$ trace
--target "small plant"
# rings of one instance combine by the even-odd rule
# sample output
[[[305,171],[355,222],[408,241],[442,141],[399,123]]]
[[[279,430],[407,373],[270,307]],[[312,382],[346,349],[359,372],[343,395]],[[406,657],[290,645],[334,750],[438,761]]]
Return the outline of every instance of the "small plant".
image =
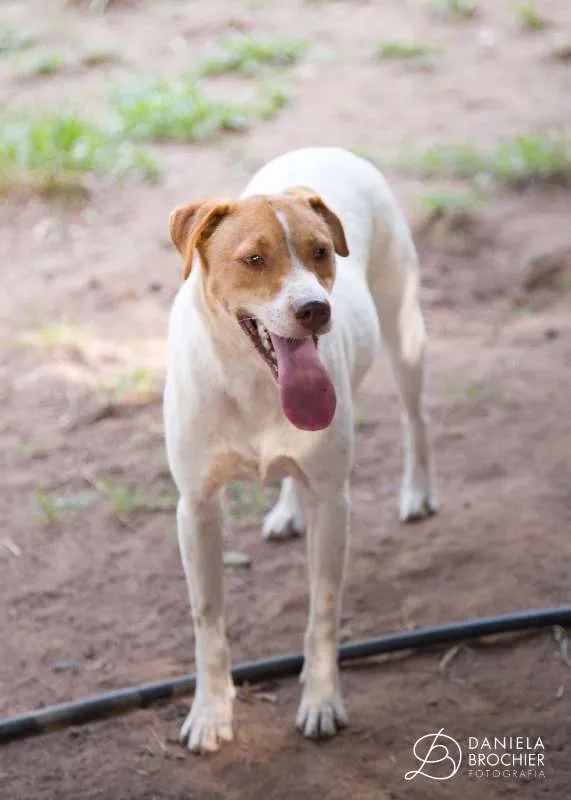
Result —
[[[140,511],[160,511],[173,509],[176,505],[178,498],[178,494],[173,486],[153,496],[137,487],[112,481],[108,479],[94,479],[92,483],[94,488],[110,502],[114,515],[121,524],[127,525],[131,515]]]
[[[141,139],[194,141],[207,139],[223,130],[241,130],[248,126],[248,114],[243,106],[227,103],[222,103],[207,96],[193,76],[186,75],[171,80],[155,77],[137,80],[118,89],[113,96],[114,106],[120,118],[123,130],[126,135]]]
[[[105,395],[109,402],[124,402],[130,399],[144,397],[151,395],[155,396],[155,387],[156,381],[155,376],[151,370],[143,366],[138,366],[120,376],[113,384],[105,385],[101,388],[102,393]]]
[[[98,479],[93,482],[96,489],[110,501],[114,514],[121,523],[126,523],[129,516],[133,513],[140,510],[148,508],[148,498],[146,494],[138,488],[124,484],[116,483],[108,479]]]
[[[418,205],[421,210],[427,213],[443,215],[462,213],[470,213],[476,211],[484,205],[488,200],[487,196],[483,192],[479,191],[475,188],[471,188],[463,191],[459,190],[455,191],[450,190],[434,191],[426,193],[418,199]]]
[[[84,492],[66,496],[54,496],[41,491],[36,492],[37,515],[40,521],[44,524],[52,524],[61,522],[64,515],[71,511],[85,509],[94,502],[96,498],[96,492]]]
[[[103,13],[109,9],[117,0],[68,0],[68,4],[72,6],[85,6],[90,13]]]
[[[207,76],[214,76],[233,72],[248,75],[254,75],[267,66],[280,68],[293,65],[308,49],[307,43],[301,40],[289,37],[254,37],[241,34],[235,34],[222,40],[217,54],[206,58],[199,62],[198,70],[200,74]]]
[[[548,23],[546,18],[542,16],[535,6],[531,3],[523,3],[515,6],[515,10],[519,23],[521,29],[526,32],[538,32],[543,30],[547,27]]]
[[[117,174],[136,173],[147,179],[155,178],[158,170],[155,161],[149,153],[138,148],[118,135],[116,131],[106,130],[72,113],[39,113],[34,115],[0,118],[0,179],[5,188],[27,183],[39,187],[53,188],[59,186],[63,188],[80,180],[80,176],[91,173],[112,173]]]
[[[230,519],[237,522],[257,521],[277,499],[277,489],[274,485],[263,486],[256,482],[252,483],[246,483],[239,481],[234,481],[227,486],[228,511]]]
[[[436,14],[443,17],[458,21],[468,20],[473,18],[478,13],[478,7],[474,0],[435,0],[431,5]]]
[[[85,336],[85,331],[79,326],[69,322],[61,322],[50,324],[40,324],[34,329],[22,337],[20,341],[25,344],[30,344],[50,348],[76,346],[84,340]]]
[[[110,50],[103,49],[99,50],[95,50],[85,55],[81,60],[81,62],[85,67],[94,68],[118,62],[120,59],[119,55],[115,52]]]
[[[188,74],[170,80],[154,77],[135,81],[118,89],[113,96],[114,107],[120,119],[124,135],[140,139],[163,140],[198,141],[209,139],[223,131],[240,131],[248,127],[252,119],[269,117],[282,107],[286,99],[285,93],[281,89],[263,87],[260,99],[249,104],[224,103],[209,97],[195,77]]]
[[[263,86],[259,100],[254,108],[255,114],[260,118],[266,120],[271,118],[277,114],[288,102],[288,95],[286,91],[283,87],[267,81]]]
[[[511,139],[501,141],[486,151],[482,151],[469,144],[435,146],[414,155],[408,155],[399,160],[402,166],[411,167],[428,177],[444,177],[482,179],[488,179],[511,186],[521,186],[533,183],[566,183],[571,177],[571,143],[563,134],[553,133],[519,135]]]
[[[360,411],[356,411],[354,415],[354,430],[358,433],[364,432],[376,426],[375,422],[367,417],[364,413]]]
[[[28,49],[34,45],[35,41],[33,37],[27,34],[20,33],[10,29],[0,29],[0,55],[11,54],[23,50]]]
[[[445,377],[443,384],[443,389],[446,394],[453,399],[462,400],[471,403],[479,402],[494,403],[501,403],[504,398],[504,394],[502,386],[497,382],[492,379],[484,383],[482,382],[464,381],[461,377],[450,375]]]
[[[62,514],[62,509],[58,505],[57,499],[41,491],[36,492],[37,514],[41,522],[45,524],[53,524],[60,521]]]
[[[442,52],[441,48],[410,42],[395,40],[386,40],[378,43],[376,50],[376,54],[379,59],[412,59],[417,60],[432,56],[439,56]]]
[[[55,74],[61,69],[63,62],[61,57],[58,53],[52,52],[39,54],[30,64],[26,70],[27,74],[33,76],[50,76]]]

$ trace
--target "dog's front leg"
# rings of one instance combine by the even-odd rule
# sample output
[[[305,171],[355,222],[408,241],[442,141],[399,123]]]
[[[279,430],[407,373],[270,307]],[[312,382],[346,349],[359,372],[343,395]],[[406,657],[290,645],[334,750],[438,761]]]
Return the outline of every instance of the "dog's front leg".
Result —
[[[341,599],[349,534],[349,487],[347,482],[337,490],[329,491],[326,496],[311,497],[308,536],[308,550],[310,589],[310,610],[304,645],[304,665],[301,677],[304,688],[296,720],[297,727],[308,737],[312,738],[333,736],[347,721],[340,688],[337,649]]]
[[[223,594],[221,517],[220,504],[217,498],[197,501],[182,495],[177,508],[177,522],[180,551],[188,588],[194,623],[197,684],[192,708],[181,729],[181,741],[187,743],[188,749],[194,752],[208,752],[217,750],[222,740],[229,741],[233,739],[232,724],[232,706],[235,693],[230,673],[230,655],[225,630]]]

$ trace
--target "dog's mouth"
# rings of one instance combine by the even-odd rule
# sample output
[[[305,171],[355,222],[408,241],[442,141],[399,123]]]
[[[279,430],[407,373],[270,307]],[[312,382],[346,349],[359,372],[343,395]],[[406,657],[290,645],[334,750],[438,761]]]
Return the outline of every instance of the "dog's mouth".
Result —
[[[248,336],[262,358],[269,367],[276,381],[278,380],[278,364],[275,349],[269,332],[261,322],[254,317],[250,316],[239,316],[238,320],[242,329]]]
[[[286,338],[271,332],[254,316],[238,315],[238,322],[270,369],[278,385],[281,406],[287,418],[297,427],[304,430],[320,430],[329,426],[335,413],[336,403],[335,390],[318,352],[318,340],[316,336],[310,336],[303,338]]]

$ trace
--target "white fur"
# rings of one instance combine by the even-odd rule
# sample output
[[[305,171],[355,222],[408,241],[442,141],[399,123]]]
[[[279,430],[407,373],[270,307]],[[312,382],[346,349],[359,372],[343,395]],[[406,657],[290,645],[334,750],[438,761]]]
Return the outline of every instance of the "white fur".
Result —
[[[208,494],[204,486],[215,459],[234,453],[233,469],[224,480],[240,476],[268,478],[285,477],[278,502],[263,523],[264,538],[282,537],[307,527],[310,588],[310,610],[304,645],[303,692],[296,725],[309,737],[330,736],[347,721],[340,692],[336,653],[341,596],[349,533],[349,478],[353,453],[353,393],[378,352],[381,330],[403,405],[405,464],[399,515],[403,521],[421,518],[437,509],[431,480],[429,450],[422,398],[425,328],[418,302],[418,264],[409,229],[384,178],[370,163],[338,148],[308,148],[287,153],[266,165],[253,178],[242,195],[277,194],[291,186],[311,187],[342,220],[350,253],[347,258],[337,258],[337,276],[331,296],[332,327],[320,340],[319,351],[337,391],[337,411],[331,426],[320,432],[303,432],[288,422],[280,408],[276,384],[268,368],[234,321],[213,321],[203,305],[197,264],[175,298],[169,329],[169,364],[164,405],[167,451],[173,475],[179,490],[178,527],[180,548],[195,624],[197,687],[193,708],[180,733],[192,751],[211,751],[232,737],[232,685],[223,611],[221,515],[218,494]],[[292,278],[273,302],[253,311],[271,331],[287,336],[287,303],[309,289],[323,291],[313,275],[299,263],[293,263]],[[279,219],[288,238],[287,220]]]

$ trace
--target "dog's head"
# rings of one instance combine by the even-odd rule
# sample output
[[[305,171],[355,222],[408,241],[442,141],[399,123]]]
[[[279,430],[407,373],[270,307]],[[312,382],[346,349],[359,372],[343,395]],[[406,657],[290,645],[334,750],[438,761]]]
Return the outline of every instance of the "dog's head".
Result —
[[[335,279],[335,255],[348,256],[348,250],[342,225],[339,219],[314,192],[303,187],[297,187],[275,196],[252,196],[237,200],[206,200],[181,207],[171,213],[170,232],[174,243],[184,258],[184,278],[190,274],[195,251],[200,257],[205,301],[214,313],[222,311],[238,323],[243,335],[248,336],[278,382],[283,409],[290,420],[299,427],[312,430],[321,429],[331,422],[335,409],[335,393],[317,352],[318,337],[329,330],[332,322],[329,296]]]

